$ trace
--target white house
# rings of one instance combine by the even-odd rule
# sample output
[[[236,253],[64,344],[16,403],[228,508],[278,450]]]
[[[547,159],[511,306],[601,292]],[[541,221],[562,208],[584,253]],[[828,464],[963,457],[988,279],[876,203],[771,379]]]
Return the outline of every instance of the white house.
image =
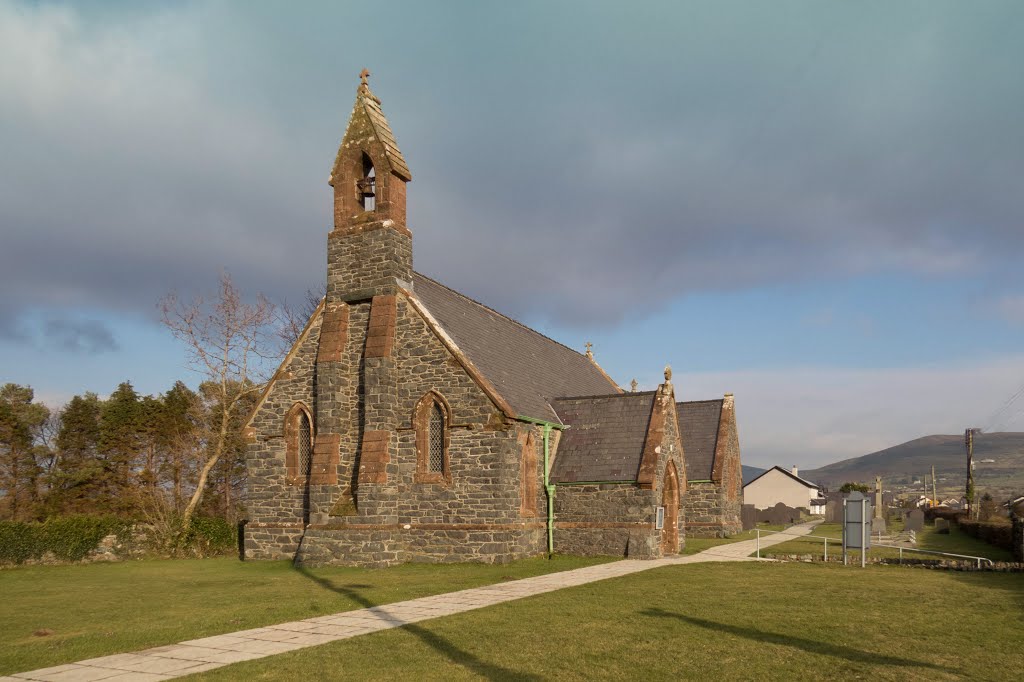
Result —
[[[815,484],[799,477],[797,467],[793,467],[791,472],[776,465],[742,487],[744,504],[752,504],[758,509],[767,509],[781,502],[790,507],[808,509],[811,514],[824,514],[826,502],[819,487]]]

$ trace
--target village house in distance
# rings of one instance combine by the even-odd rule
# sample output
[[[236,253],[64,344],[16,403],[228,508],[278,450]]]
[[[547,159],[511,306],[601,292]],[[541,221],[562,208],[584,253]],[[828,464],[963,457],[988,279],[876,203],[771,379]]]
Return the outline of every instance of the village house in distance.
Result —
[[[719,400],[677,404],[670,368],[655,391],[624,392],[597,364],[589,348],[581,354],[413,270],[412,234],[406,222],[406,186],[412,175],[363,71],[352,113],[331,173],[334,196],[334,227],[328,236],[327,294],[265,390],[247,426],[248,514],[244,544],[249,559],[294,558],[298,563],[384,566],[403,562],[506,561],[550,552],[654,558],[679,551],[686,530],[714,535],[739,531],[740,457],[732,395]]]

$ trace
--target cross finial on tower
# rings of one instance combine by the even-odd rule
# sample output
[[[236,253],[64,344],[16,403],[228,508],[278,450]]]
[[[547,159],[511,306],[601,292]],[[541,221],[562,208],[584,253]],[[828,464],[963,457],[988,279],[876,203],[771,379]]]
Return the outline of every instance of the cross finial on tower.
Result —
[[[586,352],[587,353],[585,353],[588,358],[593,359],[592,346],[594,345],[590,342],[586,342],[585,344]]]

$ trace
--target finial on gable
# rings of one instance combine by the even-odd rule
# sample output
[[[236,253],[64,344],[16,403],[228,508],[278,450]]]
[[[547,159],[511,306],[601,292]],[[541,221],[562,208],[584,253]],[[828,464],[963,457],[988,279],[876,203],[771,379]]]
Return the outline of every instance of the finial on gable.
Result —
[[[666,365],[664,372],[665,384],[671,384],[672,374],[672,370],[670,365]]]
[[[585,354],[587,358],[593,360],[593,356],[592,349],[593,344],[590,342],[586,342],[585,345],[586,350]]]
[[[638,384],[637,378],[633,378],[630,385],[631,387],[631,392],[637,392]]]
[[[361,81],[361,85],[368,86],[368,79],[371,74],[367,68],[363,68],[359,75]]]

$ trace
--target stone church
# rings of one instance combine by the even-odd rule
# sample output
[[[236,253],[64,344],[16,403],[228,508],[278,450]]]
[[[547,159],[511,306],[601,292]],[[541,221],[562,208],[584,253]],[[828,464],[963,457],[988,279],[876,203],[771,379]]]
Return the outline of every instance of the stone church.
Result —
[[[334,194],[334,226],[328,237],[327,294],[268,384],[247,426],[248,516],[244,541],[246,556],[259,559],[293,558],[297,563],[384,566],[404,562],[505,561],[552,552],[657,557],[679,551],[687,522],[712,535],[736,531],[739,452],[731,395],[710,407],[676,402],[670,368],[656,391],[624,392],[597,364],[590,351],[575,351],[413,270],[412,234],[406,221],[406,186],[412,175],[363,71],[352,113],[329,178]],[[687,473],[698,478],[699,502],[689,504]]]

